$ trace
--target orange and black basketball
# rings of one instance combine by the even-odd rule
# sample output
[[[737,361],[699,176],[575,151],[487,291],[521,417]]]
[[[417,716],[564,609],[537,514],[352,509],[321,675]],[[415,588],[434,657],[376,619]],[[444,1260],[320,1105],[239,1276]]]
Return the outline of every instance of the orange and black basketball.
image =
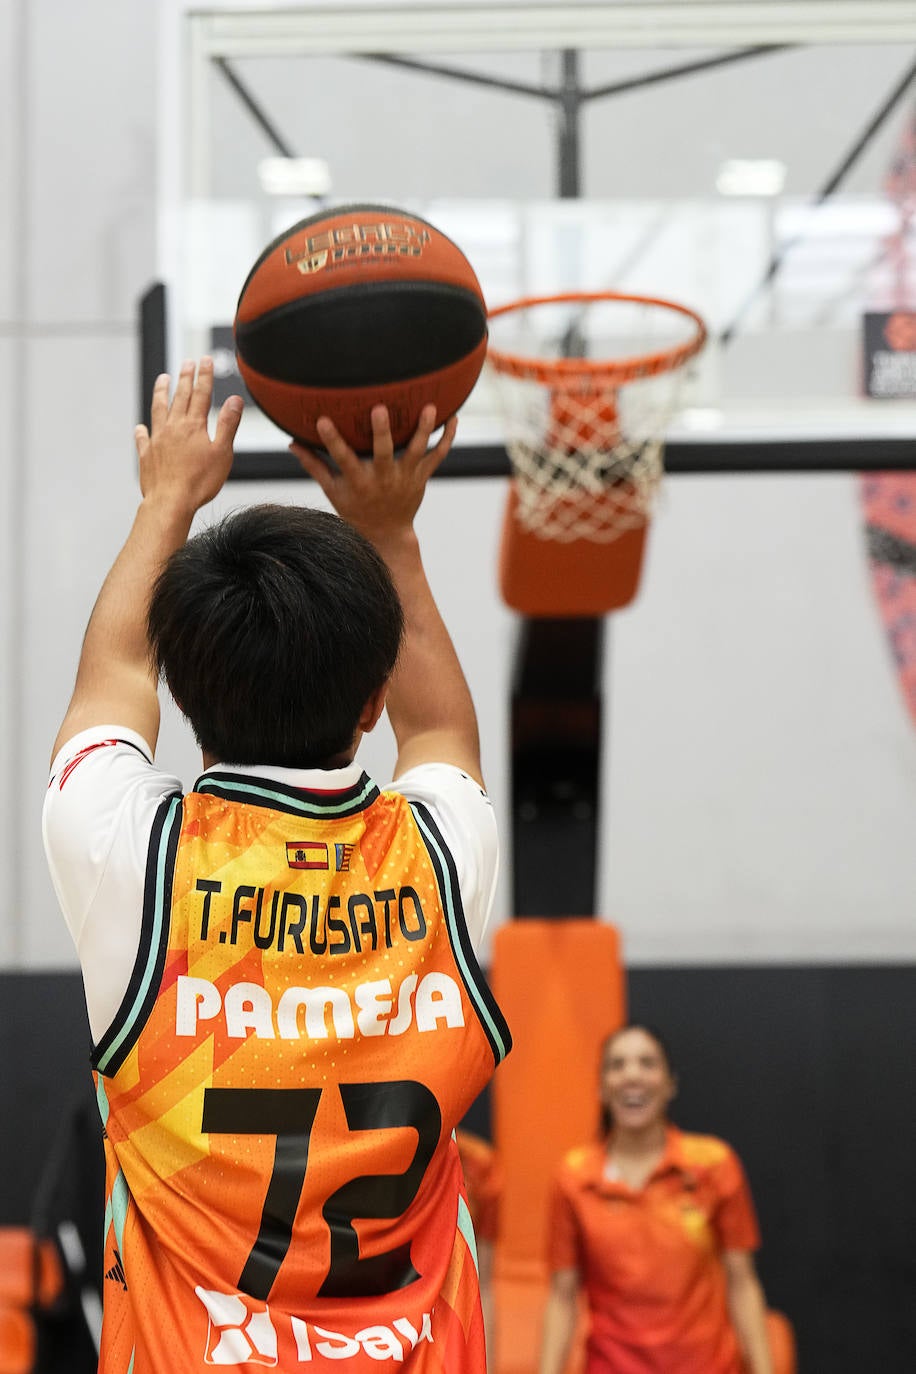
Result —
[[[478,280],[464,254],[447,236],[425,220],[388,206],[358,204],[325,211],[300,221],[269,244],[252,268],[240,294],[233,328],[240,372],[257,406],[285,432],[309,445],[320,444],[314,423],[326,413],[357,453],[372,452],[370,409],[381,402],[388,407],[395,444],[404,445],[414,431],[423,405],[434,403],[440,424],[457,411],[472,390],[482,367],[487,347],[487,312]]]

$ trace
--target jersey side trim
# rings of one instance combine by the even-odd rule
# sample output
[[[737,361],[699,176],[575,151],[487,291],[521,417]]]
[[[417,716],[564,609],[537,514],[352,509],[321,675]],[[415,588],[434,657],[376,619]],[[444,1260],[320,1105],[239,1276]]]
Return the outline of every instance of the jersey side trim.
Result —
[[[310,792],[275,781],[214,771],[203,775],[194,786],[195,792],[219,797],[234,802],[265,806],[289,814],[321,819],[353,816],[364,810],[375,801],[380,794],[377,786],[364,772],[354,786],[340,791]]]
[[[459,1196],[457,1223],[457,1228],[466,1241],[476,1269],[479,1275],[479,1262],[476,1239],[473,1222],[469,1208],[463,1198]]]
[[[168,943],[172,882],[182,818],[182,797],[176,793],[161,804],[154,821],[148,853],[140,942],[137,958],[127,991],[115,1019],[98,1044],[92,1057],[92,1065],[99,1073],[111,1076],[121,1067],[151,1011],[160,985]]]
[[[467,930],[454,859],[427,806],[414,801],[410,805],[430,857],[440,891],[452,953],[474,1007],[491,1047],[497,1064],[505,1058],[513,1045],[509,1028],[487,984],[477,959]]]

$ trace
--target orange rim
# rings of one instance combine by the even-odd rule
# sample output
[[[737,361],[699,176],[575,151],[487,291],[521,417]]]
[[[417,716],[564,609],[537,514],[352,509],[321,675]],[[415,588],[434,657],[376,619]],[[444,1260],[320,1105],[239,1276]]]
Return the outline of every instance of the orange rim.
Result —
[[[487,317],[491,320],[514,311],[551,304],[588,304],[602,302],[621,302],[667,309],[690,320],[695,325],[695,334],[683,343],[658,351],[620,359],[597,360],[576,358],[541,359],[509,352],[489,345],[487,359],[496,372],[553,386],[570,387],[582,382],[613,386],[677,370],[701,350],[708,336],[704,320],[692,309],[667,299],[605,291],[601,292],[572,292],[541,296],[524,297],[490,310]]]

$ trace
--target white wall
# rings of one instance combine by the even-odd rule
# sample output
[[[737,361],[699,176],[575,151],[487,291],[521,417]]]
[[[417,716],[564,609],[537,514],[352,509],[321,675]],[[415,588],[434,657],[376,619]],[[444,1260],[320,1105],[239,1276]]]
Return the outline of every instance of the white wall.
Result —
[[[606,810],[602,828],[602,912],[621,926],[626,954],[634,962],[853,961],[916,959],[913,895],[916,891],[916,731],[903,703],[869,586],[855,476],[723,477],[698,476],[672,480],[650,538],[644,587],[637,603],[613,619],[608,680],[611,708],[605,754]]]
[[[0,623],[5,651],[0,696],[4,765],[0,796],[4,883],[0,906],[0,955],[6,963],[57,966],[71,962],[70,946],[44,871],[39,825],[49,751],[71,687],[81,635],[102,577],[122,538],[137,495],[131,457],[131,435],[136,416],[135,301],[154,271],[156,74],[151,59],[156,33],[156,9],[142,0],[91,0],[74,7],[57,0],[12,0],[0,8],[0,69],[8,102],[0,136],[0,476],[3,534]]]
[[[607,673],[611,699],[600,914],[620,922],[633,959],[915,957],[910,907],[915,871],[910,835],[916,803],[916,755],[868,592],[851,479],[734,479],[675,480],[653,535],[644,595],[613,627]],[[26,967],[69,965],[73,957],[44,869],[38,826],[48,753],[70,691],[79,645],[98,586],[127,528],[137,495],[131,445],[136,409],[135,300],[155,274],[156,40],[158,6],[149,0],[9,0],[0,9],[0,72],[10,117],[0,123],[0,631],[5,652],[0,685],[0,860],[5,876],[0,904],[0,964]],[[506,719],[511,618],[498,602],[494,578],[501,483],[441,483],[432,488],[422,519],[432,578],[464,658],[480,709],[488,776],[501,816],[506,816]],[[495,180],[474,194],[543,194],[552,188],[547,131],[542,127],[535,165],[494,158]],[[480,134],[460,119],[444,166],[460,166],[472,153],[482,182],[490,179]],[[162,762],[193,779],[194,747],[171,716],[162,735]],[[299,499],[303,490],[232,488],[220,505],[261,498]],[[384,735],[365,752],[368,765],[383,775],[392,754]],[[227,114],[227,155],[239,152],[230,134],[242,117]],[[513,165],[526,167],[524,184],[507,184]],[[878,95],[891,80],[890,64],[875,76]],[[504,881],[497,919],[509,915]],[[240,131],[253,152],[267,149]]]

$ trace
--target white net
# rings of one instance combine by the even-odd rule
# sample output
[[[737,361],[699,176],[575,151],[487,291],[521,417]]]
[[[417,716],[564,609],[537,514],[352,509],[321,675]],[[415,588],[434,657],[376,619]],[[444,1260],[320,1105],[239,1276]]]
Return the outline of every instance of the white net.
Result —
[[[686,359],[695,340],[698,347],[702,337],[693,318],[659,306],[616,301],[589,305],[528,307],[492,321],[491,342],[532,363],[530,368],[514,366],[511,373],[491,360],[487,369],[502,418],[517,494],[516,517],[525,530],[547,540],[608,542],[646,521],[652,513],[663,475],[664,434],[678,403]],[[605,378],[589,362],[619,359],[620,377],[639,372],[639,359],[644,357],[646,375],[616,381],[612,363]],[[522,317],[554,313],[554,327],[534,332]],[[616,316],[626,313],[626,327],[607,332],[607,309],[613,304]],[[570,344],[583,360],[579,377],[570,357]]]

